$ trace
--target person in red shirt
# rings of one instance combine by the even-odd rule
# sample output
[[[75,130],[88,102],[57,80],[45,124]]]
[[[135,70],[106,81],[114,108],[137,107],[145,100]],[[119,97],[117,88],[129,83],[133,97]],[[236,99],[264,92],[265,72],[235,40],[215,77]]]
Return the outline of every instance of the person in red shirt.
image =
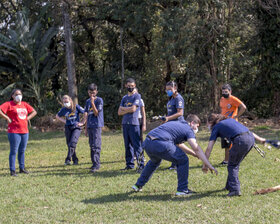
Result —
[[[227,118],[232,118],[238,121],[238,117],[239,117],[245,112],[246,108],[245,104],[235,96],[231,95],[232,91],[232,87],[228,84],[224,84],[222,87],[222,97],[220,100],[220,104],[221,114],[225,116]],[[226,149],[225,150],[225,158],[221,164],[223,165],[227,165],[229,160],[229,151],[231,147],[231,143],[225,139],[221,139],[221,147]]]
[[[32,106],[22,100],[22,92],[19,88],[12,91],[10,100],[0,105],[0,116],[7,120],[8,124],[8,137],[10,145],[9,165],[10,167],[11,176],[17,176],[15,169],[16,154],[18,153],[18,158],[20,173],[28,174],[28,172],[25,168],[25,152],[29,136],[28,125],[28,121],[34,117],[37,113]]]

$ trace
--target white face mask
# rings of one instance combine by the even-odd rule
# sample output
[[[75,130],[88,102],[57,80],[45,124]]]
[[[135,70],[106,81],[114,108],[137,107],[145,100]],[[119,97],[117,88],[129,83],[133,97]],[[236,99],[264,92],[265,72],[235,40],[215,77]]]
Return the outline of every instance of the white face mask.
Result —
[[[22,95],[16,95],[15,98],[16,103],[17,102],[21,102],[22,100]]]
[[[197,127],[194,129],[193,130],[195,134],[198,132],[198,128]]]
[[[71,103],[69,102],[65,103],[64,102],[64,106],[68,108],[71,106]]]

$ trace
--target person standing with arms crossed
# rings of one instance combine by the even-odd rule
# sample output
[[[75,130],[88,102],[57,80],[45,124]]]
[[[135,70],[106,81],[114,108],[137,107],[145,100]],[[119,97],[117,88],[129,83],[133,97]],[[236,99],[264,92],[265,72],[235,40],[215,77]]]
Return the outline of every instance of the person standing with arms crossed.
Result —
[[[227,118],[232,118],[238,121],[238,118],[245,112],[246,108],[245,104],[240,100],[236,97],[232,95],[232,89],[230,85],[225,83],[222,87],[222,97],[220,100],[220,106],[221,114],[225,116]],[[229,152],[231,145],[231,143],[226,140],[222,138],[221,139],[221,147],[226,149],[225,150],[225,157],[223,161],[220,163],[223,165],[227,165],[229,160]]]
[[[27,174],[29,173],[25,168],[25,153],[28,140],[29,136],[28,125],[28,121],[32,119],[37,113],[34,108],[27,103],[22,100],[23,95],[21,89],[16,89],[12,91],[10,101],[3,103],[0,107],[0,114],[3,118],[7,120],[8,124],[8,138],[10,145],[10,151],[9,160],[10,172],[11,176],[17,176],[15,167],[16,155],[18,152],[19,172],[22,173]]]
[[[90,98],[86,101],[85,111],[83,124],[85,124],[85,135],[89,137],[89,143],[91,154],[91,160],[93,165],[91,166],[90,171],[94,173],[100,169],[100,163],[101,143],[101,139],[102,127],[104,127],[103,103],[103,98],[97,96],[98,92],[96,84],[93,83],[88,86],[88,94]]]
[[[182,96],[178,93],[177,86],[176,82],[172,81],[170,81],[166,83],[166,91],[167,95],[169,98],[169,100],[167,104],[167,116],[164,118],[166,119],[165,122],[178,120],[180,121],[184,121],[184,116],[183,118],[184,112],[184,100]],[[170,167],[166,169],[172,170],[176,169],[176,167],[175,163],[172,163]]]
[[[140,108],[141,96],[135,92],[136,84],[134,79],[128,78],[126,81],[125,86],[128,92],[122,99],[118,111],[118,115],[123,117],[122,121],[123,133],[125,148],[126,167],[121,170],[129,170],[134,168],[134,153],[135,153],[137,161],[139,161],[138,168],[139,173],[144,167],[144,159],[138,160],[139,157],[142,152],[141,142],[140,135],[140,126],[138,117]]]

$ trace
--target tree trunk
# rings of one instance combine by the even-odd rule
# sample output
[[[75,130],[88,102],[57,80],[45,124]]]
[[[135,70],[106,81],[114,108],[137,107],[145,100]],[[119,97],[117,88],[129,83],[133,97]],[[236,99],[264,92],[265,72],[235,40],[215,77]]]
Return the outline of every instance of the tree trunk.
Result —
[[[78,103],[77,92],[76,76],[75,67],[75,59],[73,47],[73,42],[71,28],[71,22],[69,16],[68,9],[69,9],[66,3],[63,3],[63,8],[64,28],[64,35],[66,47],[66,57],[67,67],[68,85],[68,89],[70,97],[72,98],[74,103],[76,104]]]
[[[120,38],[121,54],[121,90],[123,90],[124,86],[124,53],[123,38],[123,27],[121,27],[120,30]]]

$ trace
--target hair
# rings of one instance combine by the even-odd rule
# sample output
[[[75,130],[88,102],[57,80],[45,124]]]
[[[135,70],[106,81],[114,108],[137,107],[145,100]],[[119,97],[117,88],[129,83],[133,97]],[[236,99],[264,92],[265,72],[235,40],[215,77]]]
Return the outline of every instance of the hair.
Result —
[[[14,92],[19,91],[22,93],[21,89],[15,89],[11,92],[10,97],[10,101],[14,99],[13,98],[12,96],[16,93]]]
[[[91,83],[88,87],[88,90],[92,91],[97,90],[97,85],[95,83]]]
[[[132,78],[128,78],[128,80],[127,78],[125,84],[130,83],[137,83],[134,81],[136,80]]]
[[[177,83],[174,81],[170,81],[166,83],[166,86],[171,86],[173,88],[177,89]]]
[[[62,98],[62,103],[61,103],[64,107],[63,103],[63,99],[65,98],[68,98],[71,104],[71,111],[74,112],[76,111],[76,103],[75,105],[72,99],[69,95],[63,95]]]
[[[193,122],[200,125],[201,123],[201,121],[197,115],[193,114],[189,114],[186,119],[187,122],[189,123]]]
[[[222,86],[222,90],[228,89],[226,90],[232,91],[231,85],[229,84],[225,84]]]
[[[227,118],[223,115],[221,114],[217,114],[213,113],[209,115],[207,119],[207,122],[212,125],[210,126],[212,127],[221,121],[226,119]]]

